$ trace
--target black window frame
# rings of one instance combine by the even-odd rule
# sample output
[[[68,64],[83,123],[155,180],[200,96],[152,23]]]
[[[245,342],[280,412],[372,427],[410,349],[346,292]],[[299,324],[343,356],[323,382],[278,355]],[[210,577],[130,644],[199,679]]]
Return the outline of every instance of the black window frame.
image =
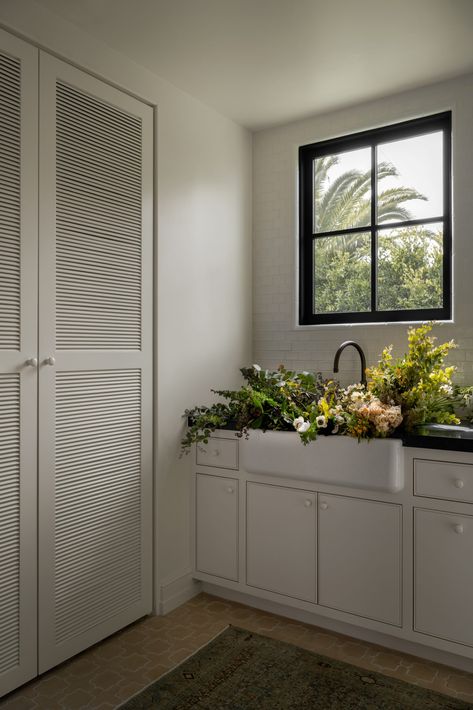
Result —
[[[299,325],[342,324],[406,321],[450,320],[452,316],[452,273],[451,174],[451,149],[452,115],[451,110],[441,113],[306,145],[299,147]],[[434,223],[443,222],[443,304],[441,308],[392,310],[377,310],[377,232],[382,229]],[[382,143],[422,135],[438,131],[443,131],[443,214],[432,218],[376,223],[376,182],[377,146]],[[314,293],[313,246],[317,238],[346,234],[367,232],[371,234],[371,311],[359,312],[315,314],[313,306]],[[367,147],[371,148],[371,220],[368,226],[314,233],[313,204],[313,161],[324,156]]]

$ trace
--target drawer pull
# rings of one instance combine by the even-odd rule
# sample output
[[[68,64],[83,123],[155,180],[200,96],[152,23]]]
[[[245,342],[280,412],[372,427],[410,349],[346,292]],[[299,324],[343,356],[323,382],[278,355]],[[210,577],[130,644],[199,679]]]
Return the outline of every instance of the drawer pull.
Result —
[[[323,510],[327,510],[328,508],[328,504],[326,502],[322,502],[320,505],[320,509]]]
[[[464,481],[461,479],[456,479],[454,483],[454,484],[456,488],[460,489],[464,487]]]
[[[305,507],[309,508],[310,507],[312,506],[312,501],[310,499],[306,499],[304,503]]]
[[[213,449],[210,453],[211,456],[214,457],[218,457],[220,455],[220,451],[217,449]]]
[[[464,530],[464,528],[462,524],[455,524],[454,527],[455,532],[458,534],[463,534]]]
[[[234,488],[230,486],[228,487],[226,488],[228,489],[226,489],[229,494],[233,494],[234,492]]]

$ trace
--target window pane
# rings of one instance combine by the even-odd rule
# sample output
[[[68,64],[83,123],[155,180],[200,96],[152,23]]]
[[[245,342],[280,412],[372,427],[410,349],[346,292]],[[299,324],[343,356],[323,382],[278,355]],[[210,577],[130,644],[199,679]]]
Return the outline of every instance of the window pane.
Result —
[[[313,305],[315,314],[347,312],[366,312],[371,310],[371,238],[369,233],[359,233],[320,238],[314,239],[313,255],[314,269],[314,288]]]
[[[435,308],[441,308],[443,304],[443,230],[442,222],[421,226],[382,230],[378,234],[378,310],[388,310]]]
[[[313,217],[314,233],[345,229],[354,227],[369,226],[371,219],[371,148],[365,148],[342,153],[325,156],[313,161],[314,181],[314,213]]]
[[[426,135],[380,144],[377,153],[377,222],[397,222],[410,219],[421,219],[443,216],[443,133],[439,131]]]

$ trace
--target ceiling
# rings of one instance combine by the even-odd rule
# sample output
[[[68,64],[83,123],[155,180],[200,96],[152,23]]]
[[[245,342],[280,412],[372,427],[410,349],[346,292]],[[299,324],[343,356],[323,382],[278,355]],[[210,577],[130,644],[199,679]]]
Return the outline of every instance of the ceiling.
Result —
[[[426,84],[473,70],[473,0],[37,0],[40,4],[239,123],[254,130]]]

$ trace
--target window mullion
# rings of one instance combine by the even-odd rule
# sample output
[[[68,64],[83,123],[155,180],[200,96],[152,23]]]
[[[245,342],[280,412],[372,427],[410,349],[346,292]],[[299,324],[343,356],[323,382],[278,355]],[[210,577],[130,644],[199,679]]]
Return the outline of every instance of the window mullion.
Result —
[[[373,143],[371,147],[371,224],[370,228],[371,234],[371,309],[374,313],[377,309],[377,232],[376,234],[377,210],[376,200],[377,190],[377,174],[376,163],[377,159],[376,148],[376,144]]]

